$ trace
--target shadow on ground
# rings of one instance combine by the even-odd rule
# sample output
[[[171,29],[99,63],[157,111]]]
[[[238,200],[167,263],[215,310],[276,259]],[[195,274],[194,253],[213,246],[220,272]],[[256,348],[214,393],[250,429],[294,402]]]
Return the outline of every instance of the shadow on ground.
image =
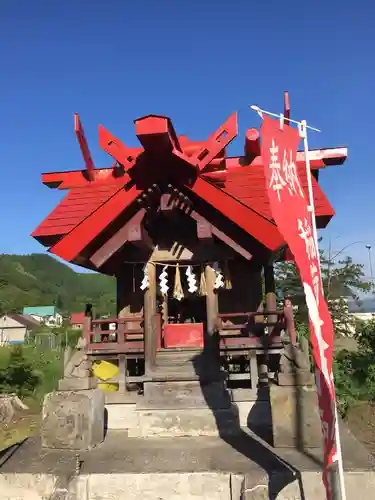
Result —
[[[203,352],[194,358],[193,363],[195,371],[199,378],[202,393],[208,406],[214,415],[220,438],[234,449],[263,469],[268,477],[268,488],[269,500],[275,500],[280,492],[289,484],[296,480],[299,482],[301,499],[305,499],[302,483],[301,474],[297,469],[282,459],[271,450],[267,443],[271,444],[270,430],[266,429],[261,425],[254,425],[254,422],[261,421],[265,410],[265,400],[269,402],[269,410],[271,411],[268,387],[258,388],[257,399],[248,417],[248,428],[258,436],[254,437],[241,428],[239,415],[234,404],[232,412],[226,411],[219,407],[218,401],[223,401],[223,393],[227,397],[228,407],[231,407],[231,397],[226,387],[225,378],[219,364],[218,340],[213,337],[205,341],[205,346]],[[303,432],[303,424],[297,432]],[[214,381],[215,390],[212,389]],[[263,444],[260,439],[265,440]]]

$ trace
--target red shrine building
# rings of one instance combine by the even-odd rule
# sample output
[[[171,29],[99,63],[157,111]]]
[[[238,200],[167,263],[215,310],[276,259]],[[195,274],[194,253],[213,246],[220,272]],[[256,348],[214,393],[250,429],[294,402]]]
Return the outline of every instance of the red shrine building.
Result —
[[[227,370],[229,386],[255,389],[261,377],[275,371],[285,338],[295,343],[292,308],[288,300],[281,307],[276,297],[273,268],[275,263],[291,257],[271,215],[266,190],[264,168],[260,154],[260,132],[254,128],[246,130],[243,156],[229,157],[225,148],[238,134],[237,116],[235,112],[206,140],[194,141],[175,130],[171,118],[149,114],[134,121],[139,147],[130,148],[104,128],[99,126],[99,144],[115,163],[101,170],[94,167],[79,118],[75,115],[75,128],[85,163],[84,170],[42,173],[42,181],[47,187],[67,191],[66,196],[31,234],[54,255],[85,268],[117,277],[117,317],[104,320],[93,319],[91,308],[87,306],[84,330],[87,342],[87,352],[93,360],[114,360],[118,365],[118,388],[122,392],[154,382],[195,380],[201,376],[189,360],[209,346],[221,370]],[[318,182],[321,169],[344,163],[347,155],[346,148],[313,150],[309,152],[315,203],[317,228],[325,228],[335,213]],[[304,189],[307,193],[306,159],[303,151],[297,154],[297,168]]]

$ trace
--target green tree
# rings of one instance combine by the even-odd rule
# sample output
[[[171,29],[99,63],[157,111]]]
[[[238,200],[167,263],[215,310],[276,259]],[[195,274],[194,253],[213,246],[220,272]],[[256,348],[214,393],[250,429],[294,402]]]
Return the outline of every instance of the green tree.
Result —
[[[20,313],[25,306],[55,305],[64,313],[80,312],[84,310],[85,304],[89,302],[93,303],[96,312],[114,315],[116,310],[116,282],[113,277],[94,273],[77,273],[68,266],[45,254],[17,255],[0,254],[0,304],[1,312],[13,312]]]
[[[339,410],[344,418],[351,407],[359,401],[375,401],[375,320],[365,322],[359,322],[357,326],[355,336],[358,343],[358,352],[350,352],[346,350],[339,351],[336,355],[334,361],[334,366],[335,384]]]
[[[320,255],[322,278],[324,291],[334,324],[336,334],[341,335],[348,335],[353,334],[355,327],[355,320],[349,312],[348,305],[348,300],[353,300],[360,304],[360,295],[370,292],[373,288],[372,284],[365,279],[364,266],[353,262],[351,257],[347,257],[336,264],[330,261],[322,251]],[[291,295],[293,304],[299,308],[296,315],[296,320],[301,323],[307,323],[308,319],[304,294],[300,278],[296,267],[293,262],[283,262],[277,264],[275,268],[275,276],[278,293],[284,295]]]
[[[33,393],[40,381],[39,377],[34,371],[31,363],[26,360],[23,354],[22,346],[15,346],[11,351],[7,365],[0,368],[0,392],[9,393],[15,392],[18,396],[22,397]]]

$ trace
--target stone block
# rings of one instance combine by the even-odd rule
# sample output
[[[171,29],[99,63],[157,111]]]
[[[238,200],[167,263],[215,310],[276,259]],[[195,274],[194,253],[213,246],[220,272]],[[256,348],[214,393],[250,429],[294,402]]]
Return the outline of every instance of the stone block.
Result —
[[[103,441],[104,437],[104,416],[105,412],[104,403],[105,398],[103,392],[98,389],[93,390],[79,391],[60,391],[47,394],[44,400],[42,415],[41,436],[42,446],[46,448],[77,450],[85,451],[91,449]]]
[[[137,428],[138,422],[137,414],[136,409],[136,404],[106,404],[107,416],[107,430],[126,430],[133,429]]]
[[[50,499],[56,488],[57,478],[54,474],[40,473],[32,473],[28,472],[14,473],[0,473],[0,484],[1,498],[4,500],[41,500]]]
[[[212,436],[233,435],[241,432],[239,420],[238,409],[234,406],[228,409],[213,410],[206,408],[155,410],[137,410],[139,427],[133,431],[129,430],[129,437],[170,437],[179,436],[183,437],[200,436]]]
[[[315,382],[314,377],[311,373],[312,372],[299,370],[294,373],[290,372],[288,373],[284,373],[280,372],[277,376],[278,386],[314,386]]]
[[[231,408],[231,400],[230,395],[222,382],[215,382],[202,385],[197,381],[193,382],[148,382],[144,384],[144,400],[141,405],[149,409],[153,408],[157,409],[200,408],[223,409]]]
[[[322,443],[322,435],[317,396],[315,388],[301,387],[289,387],[271,386],[270,391],[270,398],[272,417],[272,421],[273,443],[275,447],[279,447],[314,448],[320,447]]]
[[[188,500],[196,500],[200,499],[215,500],[232,500],[230,474],[217,472],[202,472],[200,473],[189,473],[149,474],[145,473],[139,474],[99,474],[91,475],[88,480],[88,500],[95,500],[114,499],[119,500],[177,500],[181,499]],[[235,500],[239,500],[238,496]]]
[[[75,391],[95,389],[97,386],[97,380],[91,377],[85,378],[64,378],[59,380],[58,385],[58,391]]]

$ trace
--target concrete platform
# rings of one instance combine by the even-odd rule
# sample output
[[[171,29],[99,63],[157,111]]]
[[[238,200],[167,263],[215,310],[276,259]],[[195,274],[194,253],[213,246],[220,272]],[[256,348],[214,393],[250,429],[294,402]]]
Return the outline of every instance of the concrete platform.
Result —
[[[266,432],[271,433],[272,421],[269,403],[265,401],[239,401],[231,404],[231,408],[212,411],[210,408],[184,408],[150,409],[142,402],[125,404],[119,403],[106,404],[107,418],[107,426],[109,430],[123,430],[128,432],[129,437],[150,437],[219,436],[224,433],[232,433],[241,432],[241,428],[246,428],[254,429],[259,426],[263,428],[261,433],[262,437]]]
[[[130,500],[152,499],[167,500],[180,498],[187,499],[232,500],[267,499],[290,500],[295,499],[316,500],[325,498],[321,480],[321,449],[311,449],[300,452],[290,448],[275,450],[249,433],[244,432],[239,436],[227,436],[223,439],[215,437],[142,439],[127,437],[126,432],[110,431],[101,446],[90,452],[81,453],[78,458],[73,452],[41,449],[39,439],[28,439],[19,449],[2,464],[0,459],[0,488],[3,498],[9,500],[103,500],[107,499]],[[348,498],[372,498],[375,485],[374,462],[363,446],[359,444],[347,429],[343,426],[342,434]],[[81,466],[76,476],[77,462]]]

